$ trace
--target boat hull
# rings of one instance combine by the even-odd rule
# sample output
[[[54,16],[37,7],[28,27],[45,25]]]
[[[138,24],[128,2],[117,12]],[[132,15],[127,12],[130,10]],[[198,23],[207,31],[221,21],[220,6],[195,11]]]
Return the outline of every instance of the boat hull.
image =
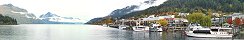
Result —
[[[118,29],[124,30],[128,27],[121,26],[120,25]]]
[[[234,35],[232,34],[200,34],[188,33],[186,31],[186,35],[190,37],[232,37]]]
[[[162,28],[150,28],[149,31],[152,32],[162,32],[163,31]]]
[[[133,31],[149,31],[149,27],[141,28],[133,27]]]

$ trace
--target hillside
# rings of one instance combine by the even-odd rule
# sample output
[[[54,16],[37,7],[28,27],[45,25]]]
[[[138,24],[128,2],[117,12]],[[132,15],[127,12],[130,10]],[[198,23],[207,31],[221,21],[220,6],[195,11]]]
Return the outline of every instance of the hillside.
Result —
[[[123,16],[132,12],[143,10],[152,6],[156,6],[162,4],[160,3],[166,1],[164,0],[146,0],[140,3],[141,4],[134,5],[130,5],[120,9],[116,9],[113,11],[108,15],[104,17],[97,18],[91,19],[91,20],[87,22],[87,24],[91,24],[97,22],[102,21],[108,18],[113,18],[113,19],[122,17]]]
[[[14,19],[8,16],[4,16],[0,14],[0,25],[17,25],[17,21]]]
[[[146,9],[144,10],[131,12],[120,17],[114,18],[112,17],[114,19],[127,19],[133,17],[137,18],[144,17],[149,16],[147,15],[161,14],[165,15],[169,13],[179,13],[177,12],[190,13],[197,11],[195,10],[200,11],[204,13],[207,13],[207,11],[222,13],[228,14],[229,13],[240,12],[244,12],[244,0],[167,0],[167,1],[162,3],[162,4],[158,6],[154,6]],[[107,17],[110,17],[112,16],[109,16],[102,18],[103,20],[100,21],[104,21],[104,19],[108,19]],[[99,21],[98,22],[90,23],[92,24],[101,22]]]
[[[244,1],[242,0],[169,0],[167,1],[162,4],[158,6],[151,7],[145,10],[141,11],[133,12],[129,14],[125,15],[119,19],[124,19],[132,17],[141,17],[143,15],[161,14],[165,14],[171,12],[180,12],[187,13],[191,13],[197,10],[199,10],[205,13],[208,11],[216,12],[220,13],[224,13],[228,14],[229,13],[240,12],[244,12]]]

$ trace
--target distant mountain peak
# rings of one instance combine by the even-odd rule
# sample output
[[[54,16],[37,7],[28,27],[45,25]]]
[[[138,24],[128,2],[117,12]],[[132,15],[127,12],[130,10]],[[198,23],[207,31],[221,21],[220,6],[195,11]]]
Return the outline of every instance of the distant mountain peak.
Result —
[[[50,12],[47,12],[47,13],[40,16],[40,18],[44,18],[53,17],[61,17],[57,15]]]
[[[47,14],[53,14],[51,12],[47,12]]]
[[[22,12],[29,12],[25,9],[17,7],[19,6],[15,6],[12,4],[2,4],[4,5],[0,5],[0,9],[3,9],[5,11],[9,11]]]
[[[13,4],[4,4],[3,6],[13,7]]]
[[[144,3],[148,4],[152,4],[156,1],[158,0],[147,0],[149,1],[144,1]]]

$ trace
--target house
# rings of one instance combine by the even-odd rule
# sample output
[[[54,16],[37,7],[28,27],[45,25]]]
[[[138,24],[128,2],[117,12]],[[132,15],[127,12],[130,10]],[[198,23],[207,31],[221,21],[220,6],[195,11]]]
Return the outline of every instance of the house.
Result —
[[[188,20],[183,18],[174,18],[174,15],[162,16],[158,16],[150,15],[149,17],[145,18],[140,18],[136,20],[127,20],[123,19],[118,21],[126,22],[135,23],[133,24],[140,25],[149,26],[149,24],[154,23],[156,23],[158,20],[165,19],[168,21],[168,25],[171,26],[173,26],[185,24],[189,21]]]
[[[191,13],[178,13],[177,17],[178,16],[185,17]]]
[[[173,23],[172,25],[179,26],[186,26],[188,22],[188,20],[183,18],[174,18]]]
[[[212,16],[219,17],[220,17],[221,14],[217,13],[212,13]]]

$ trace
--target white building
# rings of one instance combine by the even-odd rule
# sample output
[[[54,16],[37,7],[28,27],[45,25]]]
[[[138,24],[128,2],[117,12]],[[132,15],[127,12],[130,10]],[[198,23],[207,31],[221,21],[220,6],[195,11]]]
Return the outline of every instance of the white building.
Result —
[[[153,15],[150,16],[146,18],[140,18],[144,21],[153,21],[162,19],[169,18],[174,18],[174,15],[164,16],[160,16],[156,17]]]
[[[178,16],[185,17],[191,13],[178,13],[177,17]]]

